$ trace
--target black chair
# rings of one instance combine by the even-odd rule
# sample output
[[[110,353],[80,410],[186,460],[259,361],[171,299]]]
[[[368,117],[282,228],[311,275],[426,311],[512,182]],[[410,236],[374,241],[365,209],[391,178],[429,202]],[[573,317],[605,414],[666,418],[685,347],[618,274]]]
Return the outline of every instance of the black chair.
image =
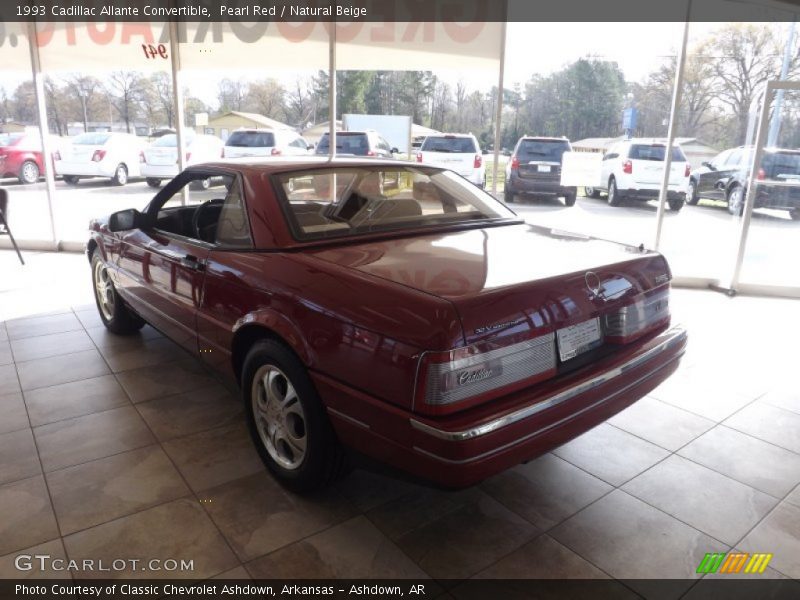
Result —
[[[0,235],[8,235],[22,265],[25,264],[22,256],[18,247],[8,224],[8,194],[6,190],[0,187]]]

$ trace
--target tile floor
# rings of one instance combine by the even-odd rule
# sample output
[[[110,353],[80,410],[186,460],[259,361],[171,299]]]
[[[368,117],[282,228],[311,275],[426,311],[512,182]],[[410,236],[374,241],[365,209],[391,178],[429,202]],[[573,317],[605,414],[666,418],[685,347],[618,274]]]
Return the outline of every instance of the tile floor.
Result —
[[[80,254],[26,253],[29,265],[21,269],[8,252],[0,252],[0,517],[0,577],[17,577],[12,560],[19,553],[44,553],[76,559],[162,557],[195,559],[190,578],[335,576],[344,577],[519,578],[685,578],[685,591],[696,584],[695,569],[705,552],[736,550],[774,553],[767,576],[800,579],[800,393],[796,374],[800,303],[787,300],[724,297],[710,292],[675,290],[673,314],[690,329],[690,347],[678,373],[636,405],[562,447],[467,490],[449,493],[374,470],[357,470],[332,489],[306,498],[287,493],[265,473],[251,445],[237,397],[189,356],[148,326],[134,337],[120,338],[105,332],[92,304],[88,265]]]

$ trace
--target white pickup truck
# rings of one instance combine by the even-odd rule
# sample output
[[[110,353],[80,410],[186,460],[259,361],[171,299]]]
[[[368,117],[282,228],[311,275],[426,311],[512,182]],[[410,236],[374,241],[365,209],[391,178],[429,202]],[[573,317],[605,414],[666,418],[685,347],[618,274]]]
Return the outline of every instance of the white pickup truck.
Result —
[[[601,191],[607,192],[608,204],[612,206],[620,206],[625,198],[648,200],[658,197],[663,177],[666,151],[666,143],[658,140],[634,138],[613,144],[603,156],[600,188],[586,188],[587,195],[598,198]],[[681,148],[675,144],[672,149],[672,160],[669,178],[667,200],[670,209],[677,212],[684,206],[690,175],[690,166]]]

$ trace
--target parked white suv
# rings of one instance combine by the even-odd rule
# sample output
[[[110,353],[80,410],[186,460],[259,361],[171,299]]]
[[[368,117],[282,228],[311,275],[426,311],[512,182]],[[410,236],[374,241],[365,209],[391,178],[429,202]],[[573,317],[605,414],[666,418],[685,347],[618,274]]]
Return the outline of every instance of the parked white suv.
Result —
[[[224,158],[253,157],[259,157],[285,155],[307,155],[312,153],[313,146],[308,143],[305,139],[290,129],[239,129],[231,133],[225,143],[224,150]]]
[[[178,159],[177,134],[167,134],[159,138],[140,153],[141,173],[146,179],[148,185],[155,188],[160,186],[162,179],[171,179],[179,173]],[[219,138],[212,135],[198,135],[193,132],[187,132],[186,149],[186,166],[222,159],[224,142]],[[210,186],[210,180],[203,180],[199,183],[204,190]]]
[[[603,156],[601,174],[601,188],[586,188],[587,195],[598,197],[601,190],[608,192],[608,205],[619,206],[625,198],[646,200],[658,197],[663,176],[666,142],[653,139],[639,139],[635,138],[613,144]],[[670,209],[678,212],[685,203],[690,174],[690,166],[680,146],[675,145],[672,149],[672,163],[669,177],[667,201]]]
[[[484,163],[479,143],[473,134],[448,134],[427,135],[416,155],[417,162],[424,163],[453,170],[477,186],[484,188],[486,183]]]
[[[55,153],[54,160],[56,174],[62,176],[66,183],[75,184],[83,177],[108,177],[114,185],[125,185],[130,177],[140,177],[140,167],[139,156],[146,144],[145,140],[129,133],[109,132],[88,132],[74,136],[62,150]]]

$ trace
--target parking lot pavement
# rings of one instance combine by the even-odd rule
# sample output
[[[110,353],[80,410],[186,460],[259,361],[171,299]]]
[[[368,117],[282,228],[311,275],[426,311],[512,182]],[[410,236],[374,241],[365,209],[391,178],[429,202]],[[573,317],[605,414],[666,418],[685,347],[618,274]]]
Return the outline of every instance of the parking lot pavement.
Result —
[[[729,215],[723,204],[702,200],[698,206],[685,206],[679,213],[665,212],[661,250],[667,256],[674,274],[682,276],[725,279],[732,271],[740,229],[740,220]],[[574,207],[565,207],[562,200],[552,198],[520,199],[509,207],[530,223],[647,247],[653,247],[657,211],[655,202],[633,202],[621,207],[610,207],[603,198],[595,199],[580,196]],[[754,212],[742,275],[742,282],[800,286],[800,271],[796,267],[796,256],[800,255],[800,222],[792,221],[786,212],[759,209]],[[126,208],[143,208],[157,191],[147,186],[144,180],[133,181],[124,187],[111,186],[107,179],[87,179],[74,186],[57,180],[54,207],[58,239],[79,242],[86,241],[89,219]],[[0,180],[0,184],[9,191],[11,224],[16,237],[21,240],[50,239],[45,184],[21,185],[15,180]]]

